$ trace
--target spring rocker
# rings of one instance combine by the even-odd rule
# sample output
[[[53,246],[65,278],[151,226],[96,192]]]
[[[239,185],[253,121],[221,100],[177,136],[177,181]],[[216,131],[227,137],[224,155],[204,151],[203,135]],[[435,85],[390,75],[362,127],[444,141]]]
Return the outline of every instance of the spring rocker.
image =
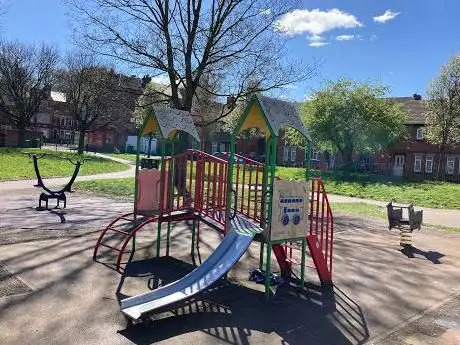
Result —
[[[48,209],[48,201],[51,199],[56,199],[57,203],[56,208],[60,208],[59,207],[60,200],[64,203],[63,208],[66,208],[67,199],[65,193],[68,192],[72,192],[71,188],[75,180],[78,175],[80,168],[84,163],[85,159],[81,159],[74,162],[70,158],[66,157],[65,158],[61,157],[61,159],[65,159],[75,166],[74,171],[68,183],[62,188],[58,190],[52,190],[45,185],[41,176],[39,169],[38,160],[46,155],[46,153],[38,155],[37,154],[27,153],[29,157],[33,160],[34,170],[37,178],[37,182],[33,187],[41,188],[45,191],[39,195],[39,205],[36,210],[43,210]],[[42,209],[42,201],[44,201],[46,206]]]
[[[333,216],[322,181],[318,178],[309,179],[307,167],[304,182],[284,181],[276,178],[276,158],[278,137],[281,129],[286,126],[296,129],[305,137],[307,143],[305,160],[308,164],[311,145],[310,137],[300,120],[295,106],[287,102],[261,96],[253,96],[231,136],[231,151],[223,157],[219,158],[197,149],[190,149],[178,154],[174,154],[175,139],[178,131],[186,132],[196,145],[202,142],[190,114],[184,111],[154,107],[139,131],[138,144],[143,136],[155,134],[161,141],[161,154],[157,169],[141,169],[138,150],[136,163],[135,199],[133,212],[119,216],[102,231],[94,249],[93,259],[97,260],[105,254],[99,252],[102,247],[117,253],[115,268],[122,272],[122,257],[128,252],[127,247],[131,243],[129,262],[135,252],[136,233],[148,224],[156,221],[156,257],[161,256],[162,223],[167,223],[165,255],[169,257],[171,223],[183,220],[192,220],[191,258],[200,242],[200,222],[226,235],[223,240],[204,262],[184,277],[170,284],[149,292],[120,300],[121,311],[130,319],[138,319],[150,312],[160,310],[189,298],[205,290],[229,271],[254,241],[260,243],[259,268],[265,272],[265,296],[268,301],[273,292],[270,285],[271,257],[273,253],[284,277],[296,275],[295,265],[300,266],[300,273],[296,279],[299,289],[303,289],[308,253],[323,285],[332,283],[333,227]],[[264,130],[266,163],[256,161],[235,153],[236,140],[242,131],[254,127]],[[113,238],[112,233],[121,236],[114,245],[110,242]]]

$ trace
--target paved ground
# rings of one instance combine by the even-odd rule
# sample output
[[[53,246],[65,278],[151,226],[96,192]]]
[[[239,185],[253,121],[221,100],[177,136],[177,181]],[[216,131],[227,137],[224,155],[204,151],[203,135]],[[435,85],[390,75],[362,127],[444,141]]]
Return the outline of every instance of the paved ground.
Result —
[[[117,296],[147,291],[147,281],[153,274],[167,282],[191,270],[190,231],[185,223],[174,227],[171,254],[174,259],[163,259],[146,262],[141,260],[153,257],[155,245],[151,229],[142,230],[136,255],[137,266],[132,266],[124,280],[108,266],[92,262],[92,249],[98,234],[95,229],[103,226],[117,213],[131,210],[131,204],[120,200],[99,197],[94,198],[82,193],[71,194],[64,224],[57,215],[34,211],[35,199],[17,192],[2,195],[2,203],[6,210],[1,214],[0,249],[1,280],[7,277],[21,288],[10,285],[4,289],[10,296],[0,297],[0,331],[2,344],[147,344],[154,343],[179,344],[361,344],[366,342],[380,344],[429,344],[428,339],[434,344],[442,344],[443,339],[453,339],[459,327],[457,298],[450,303],[446,298],[458,295],[460,276],[460,235],[425,229],[414,237],[415,252],[403,254],[399,250],[397,234],[385,231],[385,222],[346,215],[336,215],[334,278],[336,284],[332,290],[318,285],[318,280],[314,271],[307,271],[308,289],[304,294],[293,288],[278,288],[275,297],[269,305],[264,302],[260,286],[247,281],[248,270],[258,263],[258,244],[254,243],[229,275],[239,284],[221,283],[205,294],[158,316],[153,327],[136,326],[128,328],[118,309]],[[203,260],[218,244],[221,236],[206,227],[202,233],[201,256]],[[113,264],[113,257],[103,253],[103,261]],[[11,297],[11,289],[19,293]],[[426,333],[431,338],[419,338]]]
[[[452,227],[460,227],[460,210],[438,209],[423,207],[416,206],[416,210],[424,210],[423,217],[424,223],[428,224],[445,226]],[[385,206],[389,203],[387,202],[378,201],[374,200],[357,198],[345,196],[328,194],[329,201],[339,203],[355,203],[355,202],[368,204],[381,206]]]

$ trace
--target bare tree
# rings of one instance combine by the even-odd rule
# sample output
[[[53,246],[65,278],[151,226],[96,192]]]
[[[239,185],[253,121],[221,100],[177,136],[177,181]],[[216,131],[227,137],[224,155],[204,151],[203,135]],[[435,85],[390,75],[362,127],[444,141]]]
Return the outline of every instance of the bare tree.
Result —
[[[115,73],[114,70],[100,64],[92,57],[81,52],[73,52],[67,56],[66,63],[66,69],[63,71],[60,83],[60,87],[66,95],[66,100],[70,112],[78,124],[79,137],[78,146],[78,153],[83,153],[85,136],[87,132],[113,124],[118,124],[124,122],[128,122],[131,116],[134,103],[130,106],[124,97],[120,97],[124,89],[119,87],[121,76]]]
[[[460,53],[451,58],[449,62],[441,67],[440,74],[432,80],[428,88],[427,94],[428,98],[425,103],[427,111],[426,118],[425,135],[428,141],[439,146],[439,159],[437,169],[437,178],[440,179],[440,170],[444,154],[448,147],[460,144]]]
[[[209,94],[222,98],[231,97],[235,103],[240,99],[251,93],[272,90],[311,77],[317,68],[316,64],[306,65],[299,61],[287,61],[282,37],[275,29],[275,23],[284,14],[293,9],[297,1],[287,0],[212,0],[208,1],[196,0],[68,0],[80,22],[79,33],[80,42],[96,52],[123,62],[156,76],[168,76],[170,93],[156,92],[168,99],[172,107],[191,111],[198,90],[203,90]],[[210,123],[218,121],[231,112],[231,108],[224,108]],[[217,79],[220,83],[208,83],[203,81]],[[256,84],[248,84],[254,80],[261,80]]]
[[[0,109],[7,114],[12,122],[19,129],[19,145],[23,146],[27,128],[30,126],[30,120],[39,110],[40,104],[47,96],[46,90],[50,88],[54,79],[54,69],[58,60],[58,56],[56,50],[51,47],[43,45],[39,47],[27,45],[17,42],[0,42]]]

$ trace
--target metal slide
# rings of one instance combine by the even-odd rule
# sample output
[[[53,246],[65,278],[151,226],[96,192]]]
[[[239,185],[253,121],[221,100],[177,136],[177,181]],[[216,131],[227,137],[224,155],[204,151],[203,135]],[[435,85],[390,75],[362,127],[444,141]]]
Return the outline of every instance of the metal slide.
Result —
[[[230,227],[228,232],[222,242],[210,256],[200,266],[184,277],[170,284],[152,291],[122,300],[120,306],[122,312],[133,319],[137,319],[143,314],[189,298],[207,288],[215,282],[227,272],[240,258],[249,246],[252,241],[255,234],[262,231],[260,227],[244,216],[237,214],[235,218],[230,221]]]

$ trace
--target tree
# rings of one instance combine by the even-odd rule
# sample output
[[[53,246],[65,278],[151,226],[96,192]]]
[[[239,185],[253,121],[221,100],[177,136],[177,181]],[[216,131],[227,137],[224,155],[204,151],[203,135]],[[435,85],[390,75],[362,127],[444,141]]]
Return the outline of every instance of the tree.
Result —
[[[402,136],[405,130],[404,124],[407,115],[398,104],[394,104],[383,98],[389,88],[378,84],[360,83],[345,79],[335,82],[329,81],[324,89],[314,92],[311,99],[302,106],[301,114],[304,122],[311,134],[315,147],[342,155],[345,165],[351,165],[354,152],[371,153],[384,148]]]
[[[428,142],[438,145],[439,149],[439,160],[437,168],[437,177],[440,178],[440,169],[443,157],[445,152],[448,147],[460,144],[460,53],[451,58],[447,64],[441,67],[440,74],[431,81],[427,91],[427,99],[425,102],[426,109],[425,136]]]
[[[17,42],[0,42],[0,109],[7,114],[12,122],[19,129],[19,145],[23,146],[27,129],[30,125],[31,118],[39,111],[40,104],[47,96],[46,90],[50,89],[54,80],[54,69],[58,60],[58,56],[55,49],[51,47],[43,45],[39,47],[27,45]]]
[[[259,0],[209,0],[133,0],[129,1],[115,0],[67,0],[72,7],[78,19],[82,24],[79,28],[80,40],[93,51],[141,69],[155,76],[165,76],[169,81],[170,93],[155,91],[160,95],[168,99],[171,107],[191,111],[194,103],[194,98],[200,89],[220,98],[233,97],[235,102],[250,93],[271,90],[311,77],[317,68],[316,64],[308,66],[300,62],[287,61],[282,36],[275,29],[275,23],[284,14],[293,8],[297,1]],[[222,113],[217,115],[211,122],[218,121],[230,112],[231,108],[222,108]],[[249,87],[248,83],[255,79],[262,81]],[[217,83],[207,83],[210,79],[220,81]]]
[[[115,73],[114,69],[110,69],[99,63],[92,57],[80,52],[69,54],[66,60],[66,68],[61,77],[60,86],[62,90],[66,95],[66,101],[70,112],[78,124],[79,137],[78,146],[78,153],[83,154],[85,134],[90,131],[110,125],[117,125],[129,122],[134,108],[134,103],[130,104],[129,97],[123,97],[129,92],[124,93],[123,86],[119,85],[121,81],[122,76]]]

